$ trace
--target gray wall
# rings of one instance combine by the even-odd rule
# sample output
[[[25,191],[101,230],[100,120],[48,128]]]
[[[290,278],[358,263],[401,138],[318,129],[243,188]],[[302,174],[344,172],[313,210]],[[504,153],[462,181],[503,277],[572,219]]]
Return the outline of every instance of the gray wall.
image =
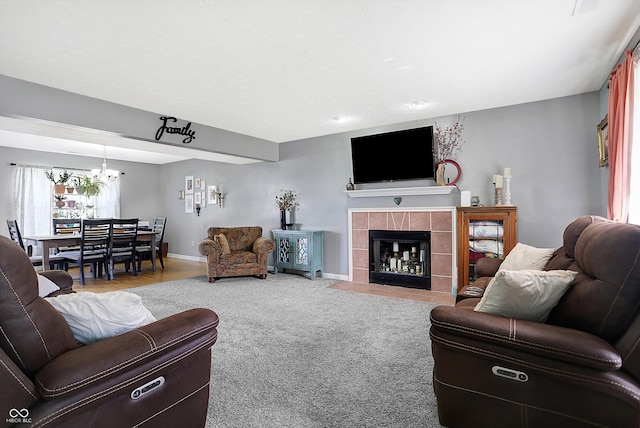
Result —
[[[279,226],[278,213],[274,199],[281,189],[292,189],[299,193],[299,205],[295,218],[302,228],[325,230],[325,273],[348,276],[347,208],[359,206],[395,206],[391,198],[351,199],[344,193],[345,185],[351,174],[350,136],[438,123],[444,126],[455,118],[448,117],[409,123],[351,133],[339,134],[280,144],[280,162],[238,166],[198,161],[188,161],[161,166],[163,209],[174,225],[166,230],[171,252],[191,256],[198,256],[197,243],[210,225],[260,225],[267,231]],[[534,246],[555,247],[560,245],[563,230],[570,221],[583,214],[604,215],[602,200],[595,127],[600,120],[599,93],[593,93],[465,114],[465,143],[459,162],[464,172],[459,187],[480,196],[482,202],[487,203],[492,199],[492,174],[501,173],[505,166],[513,168],[512,199],[519,210],[519,240]],[[200,177],[210,184],[222,184],[227,194],[224,208],[208,207],[203,209],[200,216],[184,214],[184,204],[177,197],[178,190],[182,189],[185,175]],[[456,200],[429,197],[404,197],[401,207],[455,205]],[[394,185],[434,184],[409,182]]]
[[[346,277],[348,273],[347,208],[359,206],[395,206],[391,198],[351,199],[343,192],[351,173],[350,136],[435,124],[445,126],[455,120],[452,116],[280,144],[280,161],[245,165],[234,165],[194,160],[158,166],[109,160],[109,167],[125,171],[122,181],[122,215],[149,219],[156,215],[168,215],[168,224],[165,238],[169,243],[169,252],[188,258],[201,258],[196,247],[210,225],[260,225],[267,232],[280,225],[274,197],[283,189],[292,189],[298,193],[300,205],[295,214],[296,221],[302,228],[325,230],[325,272],[330,276]],[[484,204],[492,200],[491,177],[507,167],[513,168],[512,199],[519,210],[519,240],[534,246],[559,247],[564,226],[582,214],[604,215],[603,198],[595,128],[601,119],[600,93],[594,92],[575,96],[463,114],[465,121],[464,137],[466,141],[459,160],[464,173],[458,187],[478,195]],[[5,148],[0,148],[3,161],[0,167],[0,176],[6,184],[0,191],[3,200],[11,200],[13,186],[10,162],[88,168],[100,167],[100,159]],[[203,208],[200,216],[184,213],[184,201],[178,200],[178,190],[184,189],[184,175],[203,179],[208,184],[221,184],[226,194],[224,209],[216,206]],[[448,197],[404,197],[401,207],[455,205],[457,200]],[[3,223],[13,216],[11,204],[0,209]],[[433,182],[394,183],[394,185],[432,185]]]

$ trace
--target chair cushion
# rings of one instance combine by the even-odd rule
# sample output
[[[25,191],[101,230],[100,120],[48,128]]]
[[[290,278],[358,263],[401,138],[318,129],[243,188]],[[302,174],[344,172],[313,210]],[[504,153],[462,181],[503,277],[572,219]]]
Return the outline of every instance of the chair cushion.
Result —
[[[220,263],[229,265],[234,264],[240,264],[257,263],[257,255],[250,251],[239,251],[220,256]]]
[[[230,250],[229,243],[225,235],[223,234],[219,234],[214,236],[215,241],[221,248],[221,255],[230,254]]]
[[[45,299],[62,314],[69,325],[76,339],[81,343],[88,344],[121,334],[157,320],[143,304],[141,297],[132,293],[120,291],[102,293],[82,292],[52,297]]]
[[[521,243],[517,243],[515,247],[508,254],[500,266],[499,270],[523,270],[527,269],[532,270],[543,270],[549,260],[554,253],[555,249],[553,248],[538,248]]]
[[[570,286],[577,275],[575,271],[557,271],[523,270],[516,271],[506,270],[499,270],[487,287],[480,301],[475,307],[474,311],[489,313],[506,317],[539,322],[544,322],[555,305]]]
[[[576,240],[574,234],[565,233],[565,248],[572,248],[571,242],[576,241],[572,251],[566,251],[572,254],[575,260],[569,269],[576,270],[579,274],[574,283],[553,310],[547,322],[552,324],[584,331],[594,334],[612,343],[627,329],[637,315],[637,308],[640,301],[640,226],[598,219],[582,229]]]

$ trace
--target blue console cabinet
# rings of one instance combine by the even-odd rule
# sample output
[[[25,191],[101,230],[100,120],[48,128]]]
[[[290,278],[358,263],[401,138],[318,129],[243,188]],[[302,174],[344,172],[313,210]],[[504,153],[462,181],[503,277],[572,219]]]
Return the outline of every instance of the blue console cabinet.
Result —
[[[273,238],[276,244],[274,259],[274,274],[277,274],[279,269],[289,269],[301,271],[310,272],[312,280],[315,279],[317,271],[322,277],[323,263],[323,231],[309,230],[285,230],[280,229],[272,231]]]

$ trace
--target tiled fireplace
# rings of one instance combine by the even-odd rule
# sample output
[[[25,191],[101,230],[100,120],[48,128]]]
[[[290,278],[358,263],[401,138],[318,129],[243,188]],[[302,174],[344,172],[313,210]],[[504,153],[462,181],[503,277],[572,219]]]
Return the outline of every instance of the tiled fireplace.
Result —
[[[355,208],[349,209],[349,248],[351,257],[350,264],[350,281],[362,283],[369,283],[370,252],[369,245],[369,230],[408,231],[429,231],[431,239],[430,263],[431,269],[431,291],[451,292],[454,283],[453,279],[454,265],[454,235],[455,209],[449,207],[443,208],[432,207],[428,208]]]

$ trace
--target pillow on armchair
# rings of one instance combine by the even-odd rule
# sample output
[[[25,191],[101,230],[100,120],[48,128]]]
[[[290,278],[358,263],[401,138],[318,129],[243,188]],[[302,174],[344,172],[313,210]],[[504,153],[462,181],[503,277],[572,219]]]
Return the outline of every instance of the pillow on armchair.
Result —
[[[480,301],[475,307],[474,311],[489,313],[506,317],[539,322],[545,322],[553,308],[568,289],[577,275],[577,272],[565,270],[544,271],[536,270],[523,270],[517,271],[499,270],[488,285]]]
[[[223,255],[230,254],[230,247],[227,239],[225,235],[223,234],[219,234],[214,236],[215,241],[221,248],[221,254]]]

